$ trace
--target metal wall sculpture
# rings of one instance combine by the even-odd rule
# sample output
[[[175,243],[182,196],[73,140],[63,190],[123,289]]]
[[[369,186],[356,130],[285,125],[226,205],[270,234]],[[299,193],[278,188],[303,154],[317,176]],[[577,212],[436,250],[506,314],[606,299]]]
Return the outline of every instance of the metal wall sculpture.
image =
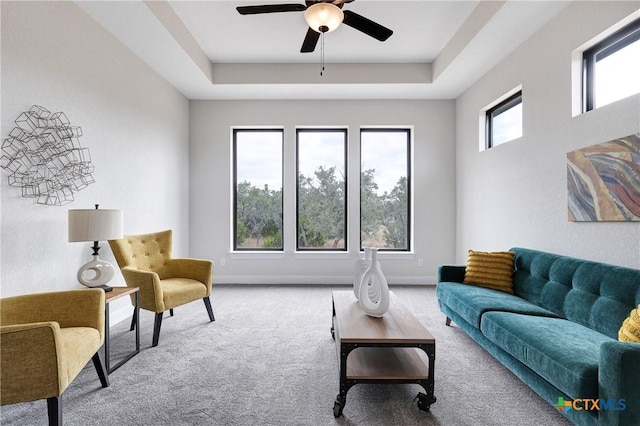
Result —
[[[573,151],[567,154],[568,215],[570,221],[640,221],[640,133]]]
[[[34,105],[31,109],[20,114],[15,121],[16,125],[2,144],[2,155],[0,159],[0,166],[9,172],[8,181],[9,186],[20,187],[22,191],[22,197],[35,198],[38,204],[62,206],[74,200],[73,194],[94,182],[92,174],[94,170],[88,149],[81,146],[79,140],[82,135],[81,127],[72,126],[63,112],[52,113],[43,107]]]

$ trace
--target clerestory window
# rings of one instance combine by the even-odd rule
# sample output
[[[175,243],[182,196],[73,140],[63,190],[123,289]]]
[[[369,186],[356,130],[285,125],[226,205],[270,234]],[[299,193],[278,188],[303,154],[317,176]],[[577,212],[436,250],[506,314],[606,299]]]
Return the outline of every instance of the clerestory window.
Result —
[[[583,52],[583,110],[589,111],[640,92],[640,78],[638,73],[640,68],[640,19],[638,19]]]
[[[491,148],[512,140],[522,137],[523,132],[522,103],[522,91],[519,91],[503,100],[486,111],[485,120],[485,136],[486,148]]]

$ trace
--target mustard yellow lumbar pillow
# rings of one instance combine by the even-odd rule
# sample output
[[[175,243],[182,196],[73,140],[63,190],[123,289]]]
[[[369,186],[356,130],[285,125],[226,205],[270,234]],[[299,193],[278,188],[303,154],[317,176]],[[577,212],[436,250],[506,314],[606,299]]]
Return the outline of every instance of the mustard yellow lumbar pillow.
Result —
[[[640,308],[640,304],[637,308],[632,310],[629,317],[625,319],[618,333],[618,340],[626,342],[636,342],[640,343],[640,316],[638,311]]]
[[[510,251],[504,252],[484,252],[469,250],[466,268],[465,272],[464,283],[477,285],[513,294],[513,276],[515,253]]]

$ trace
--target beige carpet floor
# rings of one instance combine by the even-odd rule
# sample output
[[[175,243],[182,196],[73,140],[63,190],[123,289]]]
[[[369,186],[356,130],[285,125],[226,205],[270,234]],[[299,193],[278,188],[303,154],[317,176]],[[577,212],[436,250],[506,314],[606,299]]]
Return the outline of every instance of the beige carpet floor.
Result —
[[[444,315],[438,310],[434,286],[395,286],[391,288],[436,338],[435,393],[437,400],[429,412],[419,410],[414,398],[422,388],[417,385],[356,385],[349,391],[343,417],[334,419],[333,406],[338,390],[336,350],[331,335],[331,291],[351,288],[335,286],[236,286],[214,286],[212,300],[216,321],[209,323],[203,302],[195,302],[175,310],[175,316],[164,319],[159,347],[151,348],[153,314],[141,310],[142,351],[110,376],[111,387],[102,389],[91,362],[64,393],[64,417],[66,425],[186,425],[381,425],[439,425],[546,426],[570,424],[553,406],[545,402],[458,328],[444,326]],[[46,404],[45,400],[2,407],[0,411],[0,424],[5,425],[46,425]],[[112,327],[114,356],[133,347],[133,340],[126,321]]]

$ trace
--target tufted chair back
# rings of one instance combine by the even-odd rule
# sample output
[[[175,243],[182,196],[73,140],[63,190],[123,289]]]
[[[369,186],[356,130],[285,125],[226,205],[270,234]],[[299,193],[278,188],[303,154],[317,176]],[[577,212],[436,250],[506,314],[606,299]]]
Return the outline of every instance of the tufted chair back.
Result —
[[[126,235],[123,239],[108,241],[120,268],[131,267],[140,270],[149,271],[157,273],[160,279],[170,278],[169,273],[168,264],[172,257],[172,230],[168,230],[148,234],[134,235]]]

